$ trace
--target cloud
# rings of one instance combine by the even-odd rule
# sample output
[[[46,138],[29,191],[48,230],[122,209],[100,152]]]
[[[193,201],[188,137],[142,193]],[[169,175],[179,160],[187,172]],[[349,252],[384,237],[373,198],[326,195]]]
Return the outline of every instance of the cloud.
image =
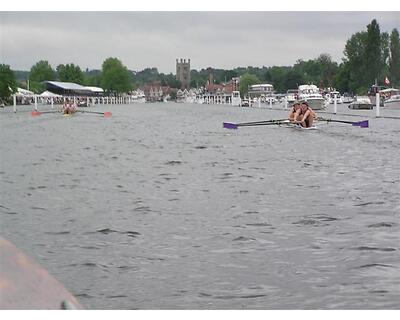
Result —
[[[109,56],[118,57],[131,70],[141,70],[146,67],[156,67],[162,72],[175,72],[175,58],[191,58],[192,68],[199,69],[208,67],[233,68],[238,66],[291,65],[299,59],[312,59],[324,52],[340,63],[345,42],[353,33],[364,30],[373,18],[377,19],[382,31],[390,31],[399,24],[399,12],[239,12],[234,12],[0,12],[1,38],[1,46],[0,59],[15,69],[29,70],[31,66],[41,59],[47,59],[54,67],[62,63],[75,63],[84,68],[100,68],[103,61]]]

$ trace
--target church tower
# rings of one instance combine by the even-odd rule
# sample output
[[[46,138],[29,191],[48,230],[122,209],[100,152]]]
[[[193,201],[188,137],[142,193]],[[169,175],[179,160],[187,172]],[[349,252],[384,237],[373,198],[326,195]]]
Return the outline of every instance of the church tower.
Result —
[[[176,79],[180,81],[181,83],[181,89],[185,89],[183,88],[189,89],[190,87],[190,58],[186,63],[186,59],[184,59],[180,58],[180,63],[177,58],[176,61]]]

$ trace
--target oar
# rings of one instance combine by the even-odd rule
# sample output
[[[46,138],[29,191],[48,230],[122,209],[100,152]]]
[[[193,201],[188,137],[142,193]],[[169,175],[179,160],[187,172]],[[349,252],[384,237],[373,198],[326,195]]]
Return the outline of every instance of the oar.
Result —
[[[85,113],[100,114],[105,116],[103,117],[111,117],[112,113],[110,112],[100,112],[92,111],[80,110],[76,110],[79,112]]]
[[[276,120],[269,120],[252,122],[240,123],[229,123],[225,122],[223,123],[223,127],[229,129],[237,129],[238,127],[245,126],[257,126],[261,125],[278,124],[282,123],[283,121],[287,121],[287,119],[278,119]]]
[[[59,110],[43,111],[44,112],[36,111],[37,110],[31,112],[32,117],[33,116],[38,116],[42,114],[51,113],[57,113],[61,112]]]
[[[362,128],[368,128],[369,126],[369,122],[368,120],[358,121],[351,121],[337,120],[331,119],[317,118],[317,120],[331,122],[342,123],[351,124],[354,126],[358,126]]]

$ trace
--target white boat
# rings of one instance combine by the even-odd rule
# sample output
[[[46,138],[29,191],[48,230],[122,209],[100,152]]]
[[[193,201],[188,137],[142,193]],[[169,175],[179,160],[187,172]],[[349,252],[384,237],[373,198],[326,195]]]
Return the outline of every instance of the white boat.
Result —
[[[400,89],[392,88],[388,88],[386,89],[380,90],[380,98],[382,102],[383,100],[383,107],[392,109],[396,109],[399,110],[400,108]]]
[[[285,123],[285,125],[289,128],[291,128],[297,130],[318,130],[318,128],[317,124],[314,124],[310,127],[304,127],[297,123]]]
[[[393,110],[400,110],[400,94],[394,94],[388,99],[384,101],[384,107]]]
[[[287,91],[286,96],[285,98],[288,104],[291,104],[297,100],[298,90],[296,89],[290,89],[288,90]]]
[[[302,101],[307,102],[310,107],[314,110],[322,110],[326,108],[326,102],[325,100],[319,91],[318,87],[314,85],[300,85],[298,88],[298,100],[302,102]]]
[[[337,105],[338,104],[343,104],[343,100],[342,97],[338,91],[332,91],[326,94],[326,98],[329,104],[334,104],[335,94],[336,96]]]
[[[367,96],[359,96],[355,98],[355,99],[348,107],[348,108],[353,109],[373,109],[373,105],[371,102],[370,98]]]
[[[264,98],[265,99],[265,103],[269,105],[270,104],[274,104],[278,102],[279,101],[275,98],[277,97],[272,96],[269,96]]]
[[[350,103],[354,101],[354,97],[351,96],[345,93],[342,97],[343,104],[344,103]]]
[[[145,94],[142,90],[138,89],[138,90],[132,92],[130,96],[132,102],[135,103],[144,103],[146,102],[146,98]]]
[[[203,97],[201,96],[197,96],[195,102],[195,103],[200,104],[205,104],[205,101]]]
[[[242,105],[242,101],[240,96],[240,92],[238,91],[233,91],[231,97],[231,102],[232,106],[240,106]]]
[[[249,107],[251,106],[251,102],[250,99],[246,98],[245,98],[241,100],[241,105],[239,106],[244,107]]]

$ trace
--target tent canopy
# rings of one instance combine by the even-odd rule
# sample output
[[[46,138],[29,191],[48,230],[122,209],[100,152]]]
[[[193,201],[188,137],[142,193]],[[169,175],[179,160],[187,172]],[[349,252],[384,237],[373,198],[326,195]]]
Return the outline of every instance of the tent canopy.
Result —
[[[45,91],[39,95],[41,96],[39,97],[63,97],[60,95],[56,94],[49,91]]]
[[[17,89],[16,96],[33,96],[34,94],[34,92],[21,88],[18,87]]]
[[[86,86],[85,88],[95,93],[102,93],[105,91],[102,88],[90,86]]]
[[[93,94],[93,92],[87,88],[81,85],[74,83],[67,82],[51,81],[46,81],[42,82],[45,84],[47,90],[53,93],[59,94],[62,95],[89,95]]]

